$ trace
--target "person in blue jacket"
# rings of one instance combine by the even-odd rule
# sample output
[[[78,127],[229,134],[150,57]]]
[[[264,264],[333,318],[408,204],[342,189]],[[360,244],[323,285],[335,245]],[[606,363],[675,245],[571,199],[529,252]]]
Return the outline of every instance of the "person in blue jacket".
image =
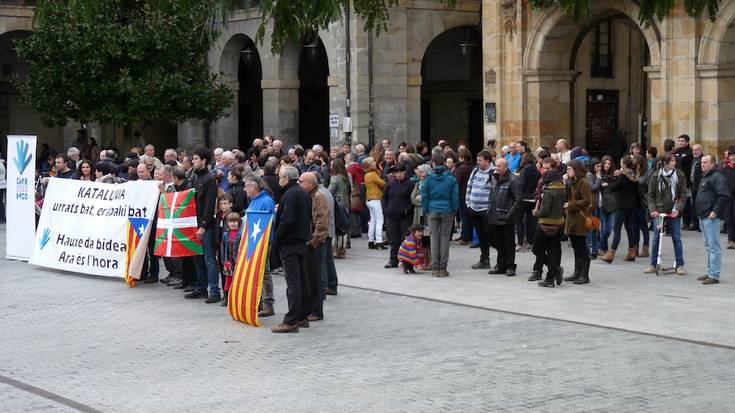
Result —
[[[424,184],[420,187],[421,206],[428,219],[428,225],[431,236],[430,246],[433,271],[432,275],[436,277],[448,277],[447,267],[454,214],[459,210],[459,188],[455,178],[444,165],[445,158],[441,152],[435,152],[432,156],[433,171],[425,178]]]
[[[244,188],[250,202],[246,212],[258,212],[275,214],[275,203],[272,196],[268,191],[268,187],[262,179],[254,175],[249,175],[244,180]],[[263,317],[274,316],[274,305],[273,282],[271,272],[269,267],[267,267],[263,279],[263,286],[259,311],[258,316]],[[272,236],[276,227],[274,215],[274,222],[272,226],[271,236],[271,240],[269,248],[269,256],[275,240]],[[268,264],[269,260],[264,260]],[[243,219],[247,219],[246,215]]]

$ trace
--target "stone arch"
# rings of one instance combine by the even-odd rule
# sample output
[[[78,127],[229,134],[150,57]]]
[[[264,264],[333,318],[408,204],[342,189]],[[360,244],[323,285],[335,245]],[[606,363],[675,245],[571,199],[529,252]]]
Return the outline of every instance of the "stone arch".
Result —
[[[567,70],[573,57],[573,51],[574,43],[567,40],[571,38],[575,39],[589,22],[581,23],[576,23],[558,7],[549,7],[543,10],[535,25],[530,31],[529,37],[523,56],[523,70],[530,71],[549,69]],[[605,16],[611,12],[623,14],[635,23],[643,34],[649,50],[651,66],[660,66],[661,59],[660,34],[657,26],[653,24],[647,27],[642,25],[638,22],[639,8],[634,2],[621,2],[610,0],[599,0],[594,2],[592,13],[593,21]],[[558,51],[553,54],[548,52],[547,46],[554,42],[559,42],[561,46]]]
[[[238,70],[241,57],[241,52],[247,44],[252,44],[252,47],[258,49],[258,53],[260,56],[261,52],[258,48],[258,44],[254,42],[248,35],[241,33],[236,33],[229,38],[225,43],[218,62],[218,72],[223,82],[236,82],[238,78]]]
[[[697,61],[697,65],[715,65],[719,63],[721,59],[720,55],[722,47],[722,41],[731,25],[735,20],[735,1],[728,1],[720,11],[715,21],[706,23],[703,35],[700,41],[699,50]]]
[[[417,75],[421,73],[421,69],[423,58],[432,42],[441,35],[453,29],[466,26],[480,27],[481,21],[480,13],[449,13],[445,12],[439,13],[433,11],[424,13],[415,13],[416,18],[423,18],[423,22],[416,22],[416,28],[412,27],[411,34],[412,38],[410,42],[412,47],[408,49],[409,75]]]

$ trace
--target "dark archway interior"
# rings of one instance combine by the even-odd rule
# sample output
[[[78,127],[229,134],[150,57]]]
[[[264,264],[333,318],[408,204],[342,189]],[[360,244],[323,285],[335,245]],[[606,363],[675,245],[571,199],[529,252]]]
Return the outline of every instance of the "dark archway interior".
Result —
[[[464,26],[451,29],[437,36],[428,47],[422,60],[421,113],[421,139],[434,145],[441,139],[447,140],[455,147],[460,140],[468,140],[470,150],[476,154],[483,146],[483,96],[482,73],[482,41],[479,27]]]
[[[248,38],[242,50],[238,71],[239,92],[238,93],[238,145],[245,150],[251,146],[253,139],[263,136],[263,95],[261,86],[262,74],[262,70],[260,58],[257,49],[252,40]]]
[[[316,47],[302,47],[299,62],[299,78],[300,82],[299,95],[299,131],[298,135],[299,143],[305,148],[309,148],[315,144],[319,144],[328,149],[330,143],[329,126],[329,90],[327,79],[329,75],[328,60],[325,48],[321,40],[318,39]]]

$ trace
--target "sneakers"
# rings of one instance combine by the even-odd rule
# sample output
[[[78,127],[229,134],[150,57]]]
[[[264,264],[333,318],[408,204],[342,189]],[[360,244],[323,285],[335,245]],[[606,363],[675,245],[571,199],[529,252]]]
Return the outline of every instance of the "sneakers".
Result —
[[[645,274],[649,274],[656,273],[656,268],[653,266],[649,265],[644,271]]]
[[[472,265],[471,268],[476,270],[477,269],[491,269],[492,267],[489,261],[481,260],[480,261]]]
[[[684,267],[682,266],[676,268],[676,274],[679,275],[686,275],[687,273]]]
[[[187,299],[203,299],[208,298],[207,293],[206,291],[202,291],[196,292],[198,291],[192,291],[192,292],[185,295],[184,297]]]
[[[214,303],[218,303],[222,301],[222,300],[219,294],[214,294],[210,295],[206,298],[205,303],[210,304]]]
[[[299,330],[299,326],[296,324],[292,324],[280,323],[271,328],[272,333],[297,333]]]

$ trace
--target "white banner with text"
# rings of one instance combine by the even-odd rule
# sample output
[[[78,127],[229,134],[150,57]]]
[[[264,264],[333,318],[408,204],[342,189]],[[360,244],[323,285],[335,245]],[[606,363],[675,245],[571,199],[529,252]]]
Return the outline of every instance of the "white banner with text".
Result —
[[[6,208],[6,258],[26,261],[30,259],[34,242],[35,218],[35,198],[36,136],[27,136],[9,135],[8,139],[7,164],[6,163],[7,179]]]

